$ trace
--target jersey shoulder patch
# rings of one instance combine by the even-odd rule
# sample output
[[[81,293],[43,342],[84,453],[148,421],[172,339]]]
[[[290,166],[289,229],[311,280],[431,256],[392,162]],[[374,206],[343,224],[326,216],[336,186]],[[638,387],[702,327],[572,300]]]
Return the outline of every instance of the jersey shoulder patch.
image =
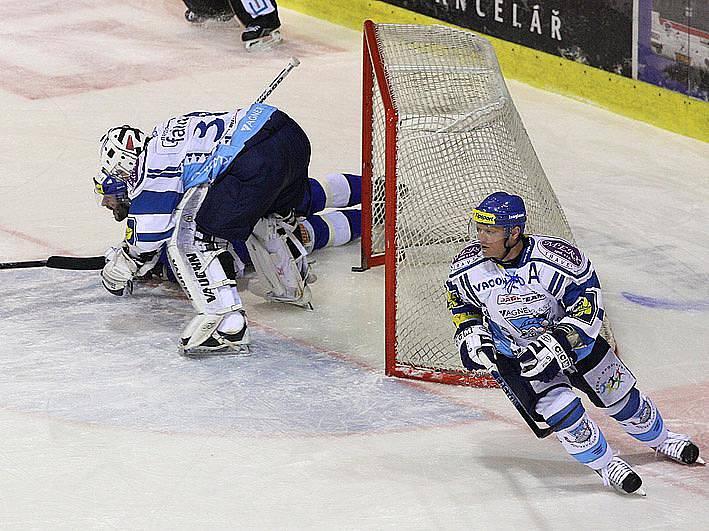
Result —
[[[587,261],[582,252],[572,244],[567,241],[560,238],[545,236],[535,236],[535,248],[537,256],[545,259],[554,264],[559,266],[564,269],[575,273],[580,272],[584,267]]]
[[[473,264],[483,258],[480,242],[474,241],[461,250],[452,260],[450,268],[451,272],[454,272],[463,267]]]

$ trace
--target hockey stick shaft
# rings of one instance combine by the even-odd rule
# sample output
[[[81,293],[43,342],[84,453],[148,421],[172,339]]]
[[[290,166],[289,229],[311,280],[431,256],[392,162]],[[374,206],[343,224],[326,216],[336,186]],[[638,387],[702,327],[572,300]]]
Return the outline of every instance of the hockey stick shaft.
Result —
[[[544,438],[553,433],[553,429],[547,426],[546,428],[540,426],[531,416],[524,407],[507,383],[495,369],[490,369],[489,372],[498,384],[525,422],[538,438]]]
[[[257,103],[263,103],[268,97],[272,93],[291,71],[299,65],[300,61],[296,57],[291,57],[286,65],[276,77],[255,101]]]
[[[51,256],[44,260],[22,261],[0,263],[0,270],[5,269],[18,269],[23,268],[46,267],[58,269],[77,270],[101,270],[105,264],[105,256],[85,257],[59,256]]]
[[[553,429],[549,426],[543,427],[536,421],[526,409],[513,390],[500,374],[494,362],[484,354],[481,354],[478,359],[485,365],[485,367],[500,387],[525,422],[538,438],[544,438],[553,433]]]

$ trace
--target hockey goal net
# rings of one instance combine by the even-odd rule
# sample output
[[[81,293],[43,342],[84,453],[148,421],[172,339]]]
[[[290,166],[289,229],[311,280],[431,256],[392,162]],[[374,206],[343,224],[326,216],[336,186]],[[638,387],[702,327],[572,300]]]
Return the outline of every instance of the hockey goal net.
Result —
[[[557,198],[546,177],[509,94],[492,46],[484,39],[469,32],[441,26],[366,23],[364,29],[363,96],[363,132],[362,269],[385,264],[385,325],[386,374],[395,376],[484,387],[497,385],[485,372],[471,373],[463,368],[453,341],[454,329],[447,311],[444,285],[451,259],[468,241],[468,223],[473,207],[489,194],[500,189],[523,196],[528,210],[527,232],[554,235],[573,241],[571,230]]]

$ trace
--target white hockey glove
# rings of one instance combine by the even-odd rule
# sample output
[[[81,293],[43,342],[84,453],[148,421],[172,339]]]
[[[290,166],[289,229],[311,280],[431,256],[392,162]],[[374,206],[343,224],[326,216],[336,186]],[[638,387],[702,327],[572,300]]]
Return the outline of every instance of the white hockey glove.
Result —
[[[133,287],[132,279],[139,269],[138,265],[134,259],[129,256],[124,247],[119,248],[111,247],[105,252],[106,264],[101,272],[102,284],[108,291],[114,295],[120,296],[132,293]]]
[[[485,370],[490,364],[495,362],[495,351],[493,341],[488,331],[481,325],[474,325],[466,328],[461,331],[456,333],[455,338],[456,345],[460,354],[461,360],[465,368],[472,371],[481,370]],[[484,356],[488,359],[486,360],[482,358]]]
[[[576,357],[569,345],[563,332],[555,333],[556,331],[542,334],[522,351],[518,359],[520,363],[522,377],[532,380],[539,380],[543,382],[548,382],[554,379],[560,371],[569,372],[575,371],[575,365]]]

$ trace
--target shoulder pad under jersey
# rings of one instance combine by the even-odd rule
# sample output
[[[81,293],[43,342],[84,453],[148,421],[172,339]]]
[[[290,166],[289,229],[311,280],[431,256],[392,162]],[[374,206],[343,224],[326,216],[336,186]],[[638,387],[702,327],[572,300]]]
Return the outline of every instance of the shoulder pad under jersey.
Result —
[[[588,266],[588,261],[584,254],[573,244],[563,239],[550,236],[543,236],[533,235],[534,245],[534,249],[531,256],[531,260],[539,259],[556,266],[563,271],[577,275],[583,272]]]

